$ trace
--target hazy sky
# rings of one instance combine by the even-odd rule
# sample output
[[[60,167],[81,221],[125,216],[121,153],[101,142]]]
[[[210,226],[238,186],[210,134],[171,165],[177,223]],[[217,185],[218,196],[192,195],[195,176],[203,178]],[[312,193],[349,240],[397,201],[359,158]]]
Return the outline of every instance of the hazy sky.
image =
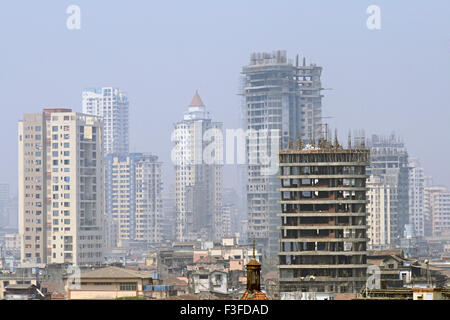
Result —
[[[427,174],[432,175],[436,183],[450,186],[450,1],[362,1],[310,1],[250,0],[116,1],[109,0],[35,1],[11,0],[0,2],[0,79],[1,101],[0,132],[1,138],[0,181],[10,182],[13,188],[17,188],[17,122],[24,112],[38,112],[44,107],[69,107],[81,112],[81,91],[88,87],[115,86],[128,92],[130,103],[130,133],[131,151],[153,152],[164,162],[165,186],[172,182],[173,174],[170,158],[172,125],[181,118],[197,88],[214,120],[224,122],[224,128],[236,128],[239,124],[238,80],[242,66],[248,63],[250,52],[286,49],[290,58],[298,54],[323,67],[323,87],[333,89],[324,91],[323,112],[331,126],[337,127],[343,140],[349,129],[365,129],[367,135],[374,133],[388,134],[394,131],[405,139],[410,156],[420,158]],[[366,8],[373,3],[381,8],[381,30],[368,30]],[[81,30],[68,30],[66,9],[71,4],[81,7]],[[226,175],[226,185],[233,184],[234,175]]]

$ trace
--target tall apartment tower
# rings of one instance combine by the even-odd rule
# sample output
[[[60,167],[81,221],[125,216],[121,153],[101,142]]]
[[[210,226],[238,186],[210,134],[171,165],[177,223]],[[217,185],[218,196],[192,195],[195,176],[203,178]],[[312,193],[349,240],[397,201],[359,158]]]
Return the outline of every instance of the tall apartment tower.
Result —
[[[102,117],[104,124],[104,152],[105,156],[111,153],[126,154],[129,150],[129,106],[127,94],[119,89],[110,87],[102,87],[104,88],[87,89],[82,92],[82,112],[86,114],[96,115]]]
[[[421,165],[419,159],[414,158],[410,158],[409,161],[409,222],[413,227],[415,235],[420,237],[424,237],[424,211],[423,213],[424,205],[424,197],[425,179],[424,170]]]
[[[374,135],[368,141],[368,146],[370,149],[370,166],[367,168],[368,174],[379,178],[377,183],[386,186],[390,191],[390,197],[389,201],[390,209],[390,221],[386,223],[388,235],[383,236],[386,239],[390,239],[389,247],[394,247],[400,244],[400,240],[403,236],[405,227],[409,222],[409,177],[408,154],[405,145],[394,134],[386,137]]]
[[[217,240],[221,238],[222,182],[223,178],[222,149],[222,123],[212,121],[197,91],[196,92],[182,121],[175,124],[175,130],[172,136],[172,140],[175,144],[172,154],[172,159],[175,164],[175,189],[177,220],[177,241],[183,241],[195,240],[199,238],[211,240]],[[215,160],[209,158],[211,151],[216,153]]]
[[[391,187],[389,184],[385,184],[382,178],[378,176],[370,176],[367,182],[367,198],[368,202],[367,206],[368,218],[368,234],[369,240],[368,245],[369,249],[376,250],[381,250],[390,248],[392,241],[390,232],[391,228],[390,224],[392,220],[391,215]]]
[[[106,194],[106,213],[108,216],[108,220],[115,228],[117,234],[114,238],[119,242],[113,246],[123,246],[127,243],[133,242],[150,243],[159,243],[162,239],[162,232],[161,228],[162,218],[162,187],[161,164],[157,156],[140,153],[132,153],[127,155],[115,154],[110,154],[106,156],[105,176]]]
[[[252,53],[249,65],[243,67],[242,74],[244,75],[242,93],[245,98],[245,123],[248,136],[246,142],[247,164],[247,195],[248,239],[256,239],[256,246],[267,256],[276,256],[278,249],[278,230],[279,220],[276,215],[279,209],[277,205],[279,181],[273,173],[268,174],[266,162],[260,158],[268,153],[277,161],[276,153],[279,147],[286,148],[290,139],[296,140],[299,135],[304,142],[320,138],[322,114],[321,76],[322,68],[313,64],[307,66],[303,58],[303,64],[299,66],[298,55],[295,64],[287,60],[286,51],[278,51],[271,53]],[[272,138],[279,139],[277,150],[269,152],[261,144],[265,136]]]
[[[21,262],[50,263],[71,263],[77,265],[95,265],[103,262],[103,233],[102,226],[104,214],[103,161],[102,122],[99,117],[77,113],[63,108],[59,109],[44,109],[42,113],[25,114],[18,126],[19,160],[19,232],[22,239]]]
[[[318,294],[329,295],[336,293],[359,292],[366,282],[366,246],[367,240],[366,231],[367,227],[366,220],[366,167],[369,163],[369,151],[362,146],[357,146],[352,149],[344,149],[335,138],[334,144],[322,139],[318,146],[304,145],[298,141],[296,148],[292,147],[279,151],[279,157],[281,190],[281,211],[278,215],[281,219],[279,247],[279,267],[280,294],[282,299],[311,299],[318,298]]]
[[[425,237],[435,237],[450,236],[450,190],[442,186],[428,186],[424,188],[424,204],[425,226]]]

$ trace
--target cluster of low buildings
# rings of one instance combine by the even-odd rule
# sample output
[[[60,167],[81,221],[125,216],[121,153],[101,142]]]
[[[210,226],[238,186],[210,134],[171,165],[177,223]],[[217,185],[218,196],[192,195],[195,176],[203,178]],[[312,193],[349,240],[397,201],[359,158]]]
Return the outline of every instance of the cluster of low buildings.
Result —
[[[125,252],[122,261],[98,266],[75,267],[71,264],[45,264],[23,265],[12,270],[2,270],[0,274],[0,299],[65,299],[69,300],[88,299],[240,299],[247,290],[247,265],[257,266],[259,282],[261,265],[258,261],[261,255],[254,249],[237,245],[235,238],[224,238],[221,243],[201,242],[176,243],[169,249],[160,249],[142,254],[135,252]],[[258,282],[259,297],[264,294]]]

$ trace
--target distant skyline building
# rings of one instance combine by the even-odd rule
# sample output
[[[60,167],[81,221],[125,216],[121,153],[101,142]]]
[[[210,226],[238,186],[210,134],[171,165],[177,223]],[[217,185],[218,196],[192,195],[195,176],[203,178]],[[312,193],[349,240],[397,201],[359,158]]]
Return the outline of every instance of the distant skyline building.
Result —
[[[110,154],[106,156],[105,176],[106,196],[106,207],[107,221],[117,233],[114,238],[117,239],[116,245],[121,246],[130,242],[153,243],[157,243],[161,242],[163,238],[162,229],[162,182],[161,163],[156,156],[148,154],[138,153],[131,153],[127,155],[119,154]]]
[[[10,199],[9,188],[9,184],[5,183],[0,183],[0,228],[4,227],[8,224],[9,218],[8,214],[8,210],[7,210]]]
[[[413,228],[415,235],[420,237],[424,237],[424,197],[425,179],[424,170],[418,158],[410,158],[409,162],[409,224],[411,224]]]
[[[277,203],[279,182],[275,174],[267,174],[263,173],[268,166],[261,159],[269,152],[260,144],[264,140],[279,139],[280,148],[286,148],[290,139],[296,140],[299,135],[304,142],[313,139],[317,140],[321,136],[322,112],[321,77],[322,67],[313,64],[307,65],[304,58],[301,65],[297,56],[295,64],[288,60],[286,51],[276,51],[272,53],[251,53],[250,63],[242,68],[243,80],[241,93],[245,99],[245,129],[256,133],[248,136],[246,145],[247,155],[247,179],[246,183],[248,224],[248,238],[256,240],[257,247],[267,256],[276,256],[278,251],[278,230],[279,220],[276,214],[280,212]],[[277,159],[277,154],[271,154],[272,158]]]
[[[384,232],[389,233],[379,238],[389,239],[389,246],[394,247],[400,244],[400,238],[404,236],[405,227],[409,222],[409,178],[408,155],[407,150],[404,144],[399,138],[393,134],[389,136],[372,135],[371,139],[368,139],[367,145],[370,150],[370,164],[367,169],[367,173],[377,178],[377,184],[382,185],[385,190],[389,190],[389,199],[385,199],[389,209],[389,221],[385,223],[385,227]],[[368,205],[373,208],[373,203]],[[381,220],[377,218],[371,220]],[[380,229],[380,232],[384,231]]]
[[[163,210],[163,220],[162,225],[163,241],[176,241],[176,233],[177,213],[175,203],[176,205],[174,186],[170,184],[169,188],[164,188],[164,192],[162,196]]]
[[[391,213],[391,187],[389,184],[385,184],[383,179],[379,176],[375,176],[371,175],[367,181],[367,196],[368,202],[367,206],[368,218],[368,236],[369,240],[368,245],[369,249],[374,250],[380,250],[389,249],[392,243],[391,232],[390,233],[392,220]]]
[[[222,135],[222,123],[212,121],[208,112],[197,91],[194,96],[182,121],[175,124],[175,130],[172,136],[172,140],[175,145],[171,156],[175,166],[175,192],[177,216],[177,241],[185,241],[196,240],[200,238],[210,240],[219,240],[221,236],[223,174],[222,153],[223,147],[222,140],[217,137]],[[213,152],[217,161],[208,158]]]
[[[128,97],[126,93],[117,88],[109,87],[104,87],[100,88],[85,89],[82,94],[82,112],[86,114],[96,115],[102,117],[104,126],[104,155],[112,153],[121,154],[125,154],[129,152],[129,106]]]
[[[25,114],[18,125],[19,221],[19,232],[21,239],[21,262],[42,263],[69,263],[77,265],[97,265],[103,262],[104,178],[102,121],[99,117],[77,113],[65,108],[45,109],[41,113]]]
[[[428,186],[424,188],[424,204],[425,226],[425,237],[435,237],[450,236],[450,191],[448,188],[441,186]]]

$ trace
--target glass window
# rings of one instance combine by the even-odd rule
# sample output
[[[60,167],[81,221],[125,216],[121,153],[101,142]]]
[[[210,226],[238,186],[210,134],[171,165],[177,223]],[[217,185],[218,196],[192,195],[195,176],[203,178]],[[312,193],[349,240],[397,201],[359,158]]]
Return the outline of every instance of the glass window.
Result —
[[[123,291],[135,291],[137,287],[136,284],[137,283],[131,282],[129,283],[120,283],[120,290]]]

